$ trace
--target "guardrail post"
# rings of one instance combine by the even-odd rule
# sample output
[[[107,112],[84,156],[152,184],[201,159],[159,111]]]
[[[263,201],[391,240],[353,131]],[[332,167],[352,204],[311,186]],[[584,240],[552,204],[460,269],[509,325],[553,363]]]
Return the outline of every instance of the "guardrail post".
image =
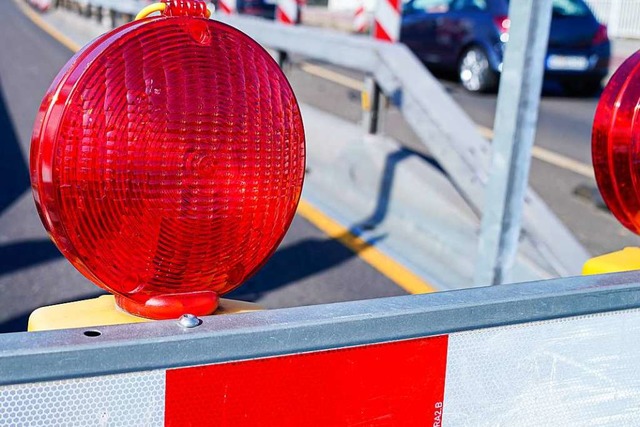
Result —
[[[100,25],[103,21],[103,9],[102,5],[98,5],[96,9],[96,17],[99,24],[100,22]]]
[[[115,10],[113,9],[109,9],[109,14],[112,28],[116,28],[117,24],[117,15]]]
[[[365,81],[364,90],[361,96],[361,101],[363,113],[363,125],[366,133],[372,135],[378,133],[379,121],[379,116],[381,103],[380,101],[382,94],[380,87],[372,76],[366,76]]]
[[[511,269],[515,261],[521,229],[522,214],[531,160],[531,151],[534,142],[551,17],[552,0],[519,0],[510,2],[509,13],[511,21],[509,41],[506,46],[494,127],[495,134],[492,146],[492,156],[488,182],[485,193],[477,261],[474,280],[475,285],[499,284],[508,282]]]
[[[282,69],[287,65],[288,61],[288,56],[287,52],[283,51],[276,51],[275,55],[276,57],[276,61],[281,69]]]

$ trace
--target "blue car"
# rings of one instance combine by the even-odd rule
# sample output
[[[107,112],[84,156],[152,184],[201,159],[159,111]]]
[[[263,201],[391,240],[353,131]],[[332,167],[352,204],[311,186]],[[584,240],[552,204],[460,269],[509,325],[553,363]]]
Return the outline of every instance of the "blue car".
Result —
[[[276,1],[278,0],[237,0],[236,3],[237,12],[241,14],[250,15],[273,20],[275,19]],[[211,0],[215,7],[218,8],[218,0]]]
[[[401,32],[401,40],[430,68],[455,71],[462,85],[471,92],[486,92],[496,90],[502,67],[504,48],[509,38],[508,0],[409,0],[404,3]],[[587,95],[592,94],[601,88],[602,80],[608,73],[610,54],[610,44],[605,26],[599,23],[587,5],[581,0],[553,0],[553,12],[545,68],[545,79],[559,81],[569,93]]]
[[[268,19],[275,19],[276,0],[238,0],[237,5],[239,13],[257,16]]]

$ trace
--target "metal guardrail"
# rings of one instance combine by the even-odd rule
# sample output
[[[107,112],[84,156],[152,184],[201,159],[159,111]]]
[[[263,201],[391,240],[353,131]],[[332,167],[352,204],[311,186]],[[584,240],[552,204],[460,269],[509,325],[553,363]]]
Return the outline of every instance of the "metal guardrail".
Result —
[[[149,0],[53,0],[54,7],[63,7],[72,10],[74,10],[88,18],[95,17],[100,22],[109,17],[111,27],[114,28],[124,22],[128,22],[134,19],[135,15],[144,7],[154,1]]]
[[[199,328],[183,329],[174,321],[168,321],[99,327],[99,336],[87,337],[84,329],[0,334],[0,385],[44,381],[207,364],[308,352],[447,334],[456,332],[631,309],[640,307],[640,275],[636,272],[549,280],[524,284],[512,284],[420,295],[416,295],[265,311],[233,315],[206,316]]]
[[[285,27],[263,20],[239,16],[215,16],[220,20],[238,28],[269,48],[310,59],[360,71],[372,75],[385,94],[400,110],[405,119],[430,153],[443,167],[454,184],[476,213],[481,214],[488,177],[491,148],[490,143],[480,135],[475,124],[447,93],[441,85],[425,68],[405,45],[378,42],[366,37],[351,36],[317,28],[301,27]],[[579,274],[582,265],[589,256],[586,251],[533,190],[526,190],[523,226],[523,238],[530,240],[540,255],[559,276]]]
[[[231,315],[207,316],[192,330],[167,321],[120,326],[0,335],[0,426],[29,425],[198,425],[219,424],[245,426],[282,424],[305,425],[310,420],[338,426],[348,421],[367,425],[407,418],[417,425],[600,425],[604,426],[635,425],[640,414],[640,344],[633,338],[640,330],[640,277],[637,272],[487,287],[466,290]]]
[[[284,53],[289,57],[296,56],[363,72],[373,77],[384,93],[400,110],[403,116],[428,151],[441,165],[455,186],[478,216],[482,214],[490,165],[491,145],[478,131],[476,125],[446,92],[439,82],[432,76],[405,45],[379,42],[369,38],[343,34],[324,29],[300,26],[283,26],[271,21],[238,15],[226,16],[215,14],[213,18],[242,30],[267,48]],[[579,274],[583,263],[588,259],[588,253],[535,192],[528,187],[525,193],[522,239],[529,241],[539,257],[546,263],[545,269],[559,276]],[[99,6],[116,14],[128,14],[142,2],[138,0],[56,0],[62,5],[85,11]]]

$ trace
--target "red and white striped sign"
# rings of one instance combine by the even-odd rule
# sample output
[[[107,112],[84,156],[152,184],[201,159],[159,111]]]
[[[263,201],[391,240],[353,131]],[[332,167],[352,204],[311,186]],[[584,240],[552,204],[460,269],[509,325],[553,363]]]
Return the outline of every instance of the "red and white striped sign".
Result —
[[[353,30],[358,33],[362,33],[365,32],[369,25],[366,11],[364,5],[364,1],[360,0],[354,14]]]
[[[453,333],[447,335],[209,365],[7,386],[0,387],[0,425],[41,425],[52,421],[64,425],[270,426],[326,426],[349,425],[439,426],[545,425],[638,425],[640,414],[640,340],[634,339],[640,331],[640,310],[636,309]]]
[[[219,10],[223,13],[227,14],[231,14],[235,13],[237,8],[236,4],[236,0],[218,0],[218,4]]]
[[[402,0],[378,0],[375,14],[373,35],[375,39],[391,42],[399,41],[401,18],[401,10]]]
[[[298,23],[299,3],[295,0],[278,0],[276,10],[276,19],[277,21],[286,25],[294,25]]]
[[[44,12],[50,9],[51,7],[52,0],[28,0],[29,3],[36,8],[42,12]]]

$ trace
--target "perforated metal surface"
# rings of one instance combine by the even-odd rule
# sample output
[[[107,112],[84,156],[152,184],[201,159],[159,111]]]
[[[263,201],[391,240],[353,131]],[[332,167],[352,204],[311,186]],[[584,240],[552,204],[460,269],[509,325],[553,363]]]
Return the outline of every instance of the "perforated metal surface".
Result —
[[[640,310],[630,310],[450,334],[443,420],[444,426],[637,426],[640,419],[640,369],[634,368],[640,366]]]
[[[164,423],[165,379],[164,371],[146,372],[78,379],[6,386],[0,387],[0,426],[158,426]]]
[[[0,425],[159,425],[170,412],[171,381],[164,382],[164,371],[151,371],[160,368],[171,369],[172,374],[195,372],[191,367],[262,358],[313,353],[326,350],[405,340],[411,338],[449,334],[447,367],[441,366],[445,392],[444,401],[420,407],[432,412],[437,423],[443,408],[442,426],[495,426],[636,425],[640,415],[640,347],[637,336],[640,331],[640,272],[480,288],[470,290],[250,313],[240,316],[206,316],[196,330],[183,330],[173,321],[100,328],[103,334],[88,341],[81,329],[0,335],[0,383],[8,385],[0,387]],[[323,389],[319,399],[347,397]],[[96,378],[114,372],[149,371],[144,373]],[[87,379],[41,382],[46,379],[93,376]],[[173,393],[195,393],[188,384]],[[552,316],[565,316],[565,320],[542,320]],[[425,380],[425,375],[415,374],[416,382]],[[603,315],[583,314],[609,310]],[[519,323],[515,326],[498,326],[511,322]]]

